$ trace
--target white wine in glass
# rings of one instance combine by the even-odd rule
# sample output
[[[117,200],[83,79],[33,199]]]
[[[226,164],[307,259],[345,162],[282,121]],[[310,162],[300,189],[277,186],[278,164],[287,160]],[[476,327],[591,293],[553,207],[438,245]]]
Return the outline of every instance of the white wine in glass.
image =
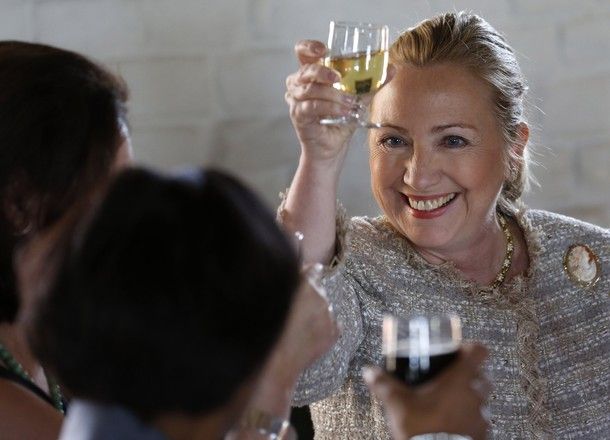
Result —
[[[389,31],[387,26],[365,23],[333,22],[330,25],[328,44],[328,54],[324,62],[325,66],[329,67],[340,73],[342,79],[333,85],[335,88],[358,97],[376,92],[386,80],[388,64],[388,35]],[[366,110],[361,104],[349,117],[325,118],[319,122],[324,125],[338,125],[354,123],[366,128],[379,128],[379,124],[368,121]]]
[[[374,92],[382,85],[386,78],[388,51],[379,51],[370,54],[362,53],[333,58],[329,58],[325,61],[327,66],[337,71],[341,74],[341,80],[333,86],[346,93],[358,95]]]

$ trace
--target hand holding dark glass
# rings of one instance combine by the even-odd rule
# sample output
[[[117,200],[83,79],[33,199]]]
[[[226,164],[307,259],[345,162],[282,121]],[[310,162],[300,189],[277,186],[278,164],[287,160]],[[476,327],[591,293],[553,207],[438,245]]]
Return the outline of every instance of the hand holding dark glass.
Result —
[[[448,366],[457,359],[458,353],[461,343],[461,323],[458,316],[446,314],[411,316],[407,319],[386,315],[383,322],[383,352],[385,359],[385,367],[387,371],[410,386],[418,386],[434,378]],[[419,440],[452,440],[465,439],[458,434],[432,433],[418,436]]]

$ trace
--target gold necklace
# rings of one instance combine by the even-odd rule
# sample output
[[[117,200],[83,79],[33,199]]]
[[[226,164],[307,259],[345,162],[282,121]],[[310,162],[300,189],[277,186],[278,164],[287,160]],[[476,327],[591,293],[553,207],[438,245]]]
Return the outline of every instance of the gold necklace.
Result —
[[[481,290],[488,291],[493,290],[499,287],[505,280],[507,274],[511,266],[512,259],[514,250],[514,241],[510,229],[506,220],[502,215],[498,215],[498,219],[506,240],[506,250],[504,259],[501,267],[499,272],[492,283],[487,287]]]

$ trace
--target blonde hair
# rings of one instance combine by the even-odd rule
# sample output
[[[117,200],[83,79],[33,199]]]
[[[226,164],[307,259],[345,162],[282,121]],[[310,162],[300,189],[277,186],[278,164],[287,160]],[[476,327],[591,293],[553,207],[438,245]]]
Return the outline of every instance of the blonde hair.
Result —
[[[520,197],[528,187],[530,179],[529,166],[529,153],[525,149],[521,155],[511,147],[519,142],[520,124],[526,122],[524,111],[524,99],[527,87],[513,50],[502,36],[492,26],[479,16],[464,11],[455,13],[450,12],[426,20],[402,33],[390,48],[390,60],[394,65],[409,64],[421,67],[432,64],[450,62],[466,67],[490,86],[493,92],[494,111],[506,142],[505,155],[506,177],[498,203],[498,209],[506,213],[511,213],[516,210]]]

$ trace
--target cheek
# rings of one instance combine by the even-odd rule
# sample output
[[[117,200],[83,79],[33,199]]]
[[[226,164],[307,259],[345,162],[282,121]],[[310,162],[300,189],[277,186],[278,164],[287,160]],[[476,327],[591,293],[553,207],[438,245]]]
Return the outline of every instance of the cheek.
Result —
[[[460,179],[465,187],[471,190],[479,192],[491,193],[495,194],[499,191],[504,181],[504,175],[505,177],[503,158],[500,154],[495,154],[491,153],[481,157],[475,158],[467,163],[463,163],[459,170]]]
[[[483,166],[483,171],[487,171],[485,177],[482,177],[494,182],[499,183],[503,182],[505,179],[505,163],[503,155],[500,151],[493,154],[489,161]]]
[[[371,153],[369,158],[371,175],[371,184],[373,195],[381,209],[388,214],[394,212],[398,209],[397,202],[398,193],[396,191],[400,186],[404,173],[404,165],[400,159],[386,153],[378,153]]]
[[[378,150],[371,150],[369,158],[369,162],[371,174],[371,179],[373,187],[385,187],[393,185],[398,180],[402,179],[404,172],[404,167],[400,158]]]
[[[382,193],[382,188],[384,187],[383,183],[379,180],[380,173],[378,167],[371,163],[370,167],[371,177],[371,187],[372,193],[378,204],[382,203],[381,195]]]

